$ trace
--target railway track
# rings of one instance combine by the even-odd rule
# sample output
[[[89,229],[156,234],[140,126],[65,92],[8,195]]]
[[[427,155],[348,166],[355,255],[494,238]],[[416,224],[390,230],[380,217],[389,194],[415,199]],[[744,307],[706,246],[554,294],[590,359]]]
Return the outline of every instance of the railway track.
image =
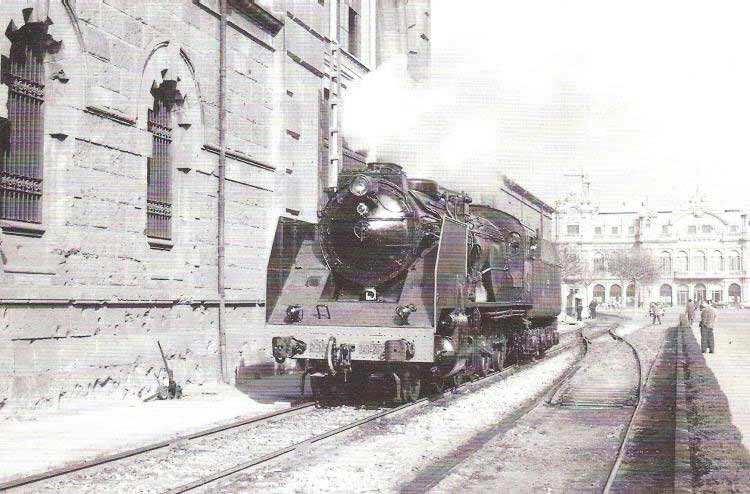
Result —
[[[599,344],[598,350],[606,354],[612,359],[620,359],[625,372],[614,374],[598,372],[595,365],[586,372],[574,376],[548,401],[549,405],[564,407],[593,408],[632,408],[632,412],[627,420],[625,432],[622,437],[602,492],[605,494],[609,493],[623,460],[628,442],[631,437],[633,425],[640,410],[642,391],[651,369],[645,371],[637,348],[627,340],[615,333],[614,328],[607,331],[612,340]],[[587,345],[592,345],[593,338],[586,338]],[[632,360],[626,361],[628,355],[632,355]]]
[[[57,492],[70,492],[66,488],[75,488],[77,492],[87,492],[87,488],[79,490],[77,485],[92,482],[101,487],[105,487],[96,481],[98,474],[106,477],[115,471],[126,476],[126,469],[133,465],[139,468],[145,465],[156,471],[163,469],[164,457],[179,456],[181,451],[188,451],[206,441],[218,440],[231,433],[233,442],[242,431],[263,429],[264,436],[274,436],[274,430],[289,431],[300,440],[290,442],[282,447],[260,452],[227,468],[216,468],[221,462],[211,465],[209,461],[197,462],[195,466],[202,472],[208,470],[213,472],[182,483],[175,482],[176,487],[165,489],[155,488],[144,492],[166,492],[173,494],[205,490],[219,481],[264,464],[333,437],[339,436],[374,421],[428,405],[430,401],[458,392],[462,393],[494,384],[538,362],[529,363],[512,365],[499,372],[467,382],[456,388],[397,407],[374,411],[365,409],[343,413],[341,419],[331,420],[330,414],[335,416],[337,408],[325,409],[316,408],[314,403],[304,403],[294,407],[239,421],[161,442],[76,464],[44,473],[0,484],[0,492],[37,492],[53,490]],[[328,425],[324,430],[301,434],[296,424],[285,422],[292,416],[297,424],[307,417]],[[571,341],[548,351],[543,359],[548,359],[570,349],[577,341]],[[104,489],[94,488],[88,492],[104,492]],[[276,434],[274,440],[283,441]],[[132,492],[132,489],[125,488],[124,492]],[[148,474],[136,477],[147,478]],[[124,484],[135,485],[129,481]],[[313,418],[316,413],[321,416]]]
[[[636,348],[615,332],[620,323],[615,323],[601,330],[586,331],[582,336],[585,354],[568,371],[557,384],[528,402],[490,430],[485,430],[468,439],[455,454],[427,467],[414,479],[400,486],[400,492],[412,494],[427,493],[440,484],[440,490],[447,492],[462,490],[473,492],[488,484],[501,485],[512,491],[518,479],[512,472],[525,471],[527,483],[515,486],[529,492],[543,492],[551,488],[562,491],[609,491],[609,486],[618,473],[630,436],[641,398],[642,385],[650,370],[642,368],[641,359]],[[466,485],[466,478],[480,474],[484,480],[480,483]],[[482,451],[464,466],[459,466],[475,453]],[[492,462],[496,467],[487,472],[486,462]],[[545,441],[546,448],[539,449],[539,440]],[[557,468],[562,468],[565,474],[555,473]],[[580,463],[580,454],[588,459]],[[453,476],[454,469],[460,469],[460,473]],[[616,366],[606,364],[615,360]],[[586,462],[598,458],[593,464]]]

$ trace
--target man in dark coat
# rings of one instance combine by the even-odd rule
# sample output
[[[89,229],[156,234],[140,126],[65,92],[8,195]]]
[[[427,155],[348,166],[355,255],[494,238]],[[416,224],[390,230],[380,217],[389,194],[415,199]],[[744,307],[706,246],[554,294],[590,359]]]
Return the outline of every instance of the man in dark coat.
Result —
[[[689,299],[686,306],[686,314],[690,325],[692,326],[694,320],[696,308],[696,304],[691,300],[693,299]]]
[[[699,324],[701,331],[701,347],[702,353],[706,353],[707,348],[712,355],[714,352],[714,335],[713,333],[717,316],[717,311],[712,305],[710,301],[705,301],[701,313],[701,319]]]
[[[593,320],[596,316],[596,309],[598,304],[597,303],[596,299],[594,299],[589,303],[590,316]]]
[[[583,305],[582,299],[578,298],[577,297],[575,302],[576,306],[575,306],[577,317],[577,321],[582,321],[582,317]]]

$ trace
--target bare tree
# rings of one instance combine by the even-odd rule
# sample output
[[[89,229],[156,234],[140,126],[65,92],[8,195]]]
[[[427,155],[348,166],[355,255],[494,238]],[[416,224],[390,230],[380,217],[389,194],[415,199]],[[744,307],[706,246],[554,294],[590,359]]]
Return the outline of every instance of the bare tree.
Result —
[[[558,255],[561,267],[561,276],[562,280],[567,282],[570,281],[574,282],[577,281],[583,268],[583,262],[580,256],[573,246],[569,244],[558,244]]]
[[[607,256],[607,268],[609,272],[619,278],[621,282],[621,286],[627,296],[627,287],[626,283],[633,283],[637,293],[641,285],[652,281],[658,277],[659,273],[659,266],[657,261],[649,251],[638,249],[625,249],[613,251]]]
[[[578,284],[584,286],[584,303],[588,306],[588,289],[596,277],[596,273],[591,264],[587,259],[582,258],[580,254],[569,244],[562,244],[558,246],[558,253],[561,264],[561,276],[563,281],[569,284]]]

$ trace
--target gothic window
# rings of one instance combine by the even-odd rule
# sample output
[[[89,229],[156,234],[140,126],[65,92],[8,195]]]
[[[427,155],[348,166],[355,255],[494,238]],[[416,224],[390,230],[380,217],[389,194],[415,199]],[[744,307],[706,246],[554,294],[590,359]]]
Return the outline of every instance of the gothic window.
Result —
[[[151,91],[153,98],[153,107],[148,110],[148,130],[152,135],[152,153],[147,162],[147,218],[146,235],[150,237],[167,240],[172,239],[172,133],[173,129],[172,120],[172,114],[176,106],[182,104],[182,98],[176,87],[176,81],[165,81],[160,85],[154,84]]]
[[[715,272],[722,272],[724,269],[724,265],[722,253],[719,251],[714,251],[712,255],[712,270]]]
[[[672,289],[671,285],[663,284],[660,288],[660,300],[663,304],[672,306]]]
[[[600,284],[598,284],[594,286],[593,291],[593,296],[597,301],[599,303],[604,303],[606,297],[605,294],[605,287]]]
[[[62,43],[53,41],[47,32],[50,21],[40,22],[28,22],[32,9],[24,10],[27,23],[18,29],[12,21],[5,33],[11,43],[9,56],[2,59],[2,83],[8,87],[8,119],[0,119],[0,218],[30,223],[42,223],[42,188],[43,184],[45,73],[44,64],[46,53],[58,51]]]
[[[740,256],[737,251],[733,251],[729,253],[728,260],[728,269],[731,271],[739,271],[741,268]]]
[[[616,301],[621,301],[622,291],[621,287],[619,284],[615,284],[610,287],[610,299],[612,299]]]
[[[730,303],[734,303],[736,304],[742,302],[742,291],[740,285],[734,283],[730,285],[728,290],[729,300]]]
[[[694,296],[696,303],[701,304],[699,303],[706,300],[706,289],[705,285],[699,283],[695,285],[694,292]]]
[[[696,258],[695,269],[700,272],[705,272],[707,269],[707,261],[705,253],[702,251],[698,251],[696,255]]]
[[[596,252],[593,259],[594,269],[598,271],[605,271],[606,266],[605,263],[605,259],[604,255],[600,252]]]
[[[687,272],[689,269],[689,257],[686,251],[680,251],[677,255],[676,271],[683,273]]]
[[[661,270],[662,274],[671,274],[672,270],[672,258],[669,252],[662,252],[661,257]]]

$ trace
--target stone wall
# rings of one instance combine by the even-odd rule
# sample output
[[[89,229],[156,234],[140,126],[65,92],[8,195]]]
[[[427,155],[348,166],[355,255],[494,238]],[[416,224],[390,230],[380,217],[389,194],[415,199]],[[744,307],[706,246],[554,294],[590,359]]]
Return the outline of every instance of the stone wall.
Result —
[[[50,19],[49,35],[63,43],[59,52],[46,58],[43,224],[22,232],[11,222],[0,220],[0,409],[54,404],[80,398],[112,398],[141,399],[154,391],[162,364],[156,341],[160,341],[179,382],[200,384],[218,377],[217,208],[219,130],[219,27],[218,0],[3,0],[0,4],[0,23],[4,27]],[[322,190],[320,117],[323,88],[330,88],[329,3],[313,0],[234,1],[228,20],[226,233],[227,367],[232,376],[276,371],[264,332],[266,265],[279,215],[314,222]],[[148,110],[153,104],[152,86],[173,81],[182,98],[172,117],[172,239],[157,242],[146,236],[147,160],[151,157],[153,136],[147,127]],[[363,61],[344,56],[342,92],[351,81],[366,75],[375,59],[375,37],[363,40]],[[0,118],[7,118],[7,86],[0,84]],[[375,33],[374,15],[368,14],[365,33]],[[375,13],[374,0],[362,1],[364,13]],[[0,53],[7,57],[11,42],[2,36]]]

